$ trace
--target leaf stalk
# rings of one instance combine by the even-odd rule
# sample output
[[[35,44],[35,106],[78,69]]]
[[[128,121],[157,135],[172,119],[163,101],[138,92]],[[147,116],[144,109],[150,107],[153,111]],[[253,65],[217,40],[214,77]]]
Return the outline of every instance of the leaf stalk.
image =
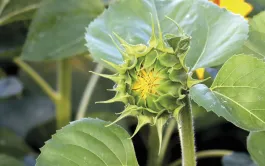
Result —
[[[185,107],[186,109],[181,110],[179,114],[178,121],[178,127],[180,140],[181,144],[182,156],[182,166],[196,166],[195,146],[194,132],[193,121],[192,112],[192,108],[191,104],[190,97],[191,96],[187,95],[186,100],[186,105]]]

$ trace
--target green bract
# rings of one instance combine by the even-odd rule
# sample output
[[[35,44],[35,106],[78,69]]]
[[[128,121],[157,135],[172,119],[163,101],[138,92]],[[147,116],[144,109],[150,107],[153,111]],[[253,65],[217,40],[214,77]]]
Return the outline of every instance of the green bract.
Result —
[[[86,35],[87,45],[92,55],[96,61],[103,62],[107,66],[116,70],[117,74],[109,75],[99,74],[102,76],[113,80],[116,84],[113,90],[117,92],[113,99],[102,103],[118,102],[117,101],[125,103],[125,109],[120,116],[115,122],[127,116],[134,116],[138,118],[138,125],[134,134],[145,124],[156,125],[158,130],[160,142],[162,138],[162,127],[170,116],[177,118],[180,109],[185,106],[183,99],[185,98],[188,93],[190,87],[200,82],[191,78],[193,71],[202,67],[209,67],[222,64],[230,57],[239,50],[247,37],[248,29],[247,23],[241,16],[233,14],[225,10],[206,0],[121,0],[110,6],[100,17],[90,24]]]

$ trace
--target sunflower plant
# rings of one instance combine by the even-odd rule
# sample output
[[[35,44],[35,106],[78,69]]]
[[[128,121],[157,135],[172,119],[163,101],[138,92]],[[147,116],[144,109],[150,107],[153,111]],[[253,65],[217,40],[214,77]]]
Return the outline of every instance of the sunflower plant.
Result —
[[[253,51],[246,54],[245,47],[248,39],[249,23],[241,16],[224,9],[213,3],[205,0],[120,0],[113,4],[87,27],[85,38],[87,42],[87,46],[94,60],[113,71],[112,75],[97,73],[93,73],[114,81],[114,88],[109,90],[116,93],[112,99],[98,103],[107,103],[120,102],[124,104],[124,110],[120,112],[117,120],[110,123],[91,119],[84,119],[74,122],[57,132],[49,142],[41,149],[42,153],[37,161],[37,166],[48,165],[77,165],[81,166],[85,165],[134,166],[138,165],[131,140],[126,138],[132,137],[145,125],[155,128],[159,139],[157,153],[153,165],[162,165],[167,145],[163,140],[164,127],[168,122],[174,126],[177,122],[182,152],[182,160],[171,164],[173,166],[182,163],[183,166],[196,166],[196,148],[194,139],[193,108],[192,101],[209,112],[211,111],[242,129],[249,131],[248,144],[249,151],[255,161],[259,165],[264,165],[265,147],[254,147],[257,140],[265,139],[265,88],[264,83],[265,63],[263,59]],[[196,69],[222,66],[210,88],[203,83],[208,79],[200,80],[193,77]],[[135,117],[139,121],[134,133],[130,136],[120,127],[114,123],[129,116]],[[222,156],[232,153],[229,151],[218,151],[208,154]]]

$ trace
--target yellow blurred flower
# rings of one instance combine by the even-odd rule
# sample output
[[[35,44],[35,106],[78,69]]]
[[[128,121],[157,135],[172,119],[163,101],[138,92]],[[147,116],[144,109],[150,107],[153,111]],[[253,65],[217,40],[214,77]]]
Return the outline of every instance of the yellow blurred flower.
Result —
[[[210,0],[220,6],[221,8],[225,8],[230,11],[234,13],[239,14],[245,17],[253,10],[253,7],[248,3],[244,1],[246,0]],[[199,68],[201,69],[197,69],[196,72],[198,79],[204,79],[204,77],[205,69],[203,68]]]
[[[248,3],[244,1],[246,0],[211,0],[222,8],[225,8],[230,11],[234,13],[239,14],[245,17],[253,10],[253,7]]]

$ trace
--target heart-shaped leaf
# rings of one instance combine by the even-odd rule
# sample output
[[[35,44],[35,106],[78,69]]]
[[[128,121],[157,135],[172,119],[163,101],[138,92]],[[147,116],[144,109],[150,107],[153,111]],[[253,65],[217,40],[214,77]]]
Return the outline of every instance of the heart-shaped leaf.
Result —
[[[248,135],[247,144],[247,148],[250,154],[256,163],[260,166],[261,166],[265,165],[265,146],[264,142],[265,138],[265,131],[261,131],[263,132],[251,132],[249,136]]]
[[[198,84],[191,88],[190,93],[193,100],[199,105],[203,106],[207,111],[211,111],[215,112],[219,116],[223,116],[227,120],[231,122],[237,126],[243,129],[251,131],[258,131],[265,130],[265,77],[261,77],[265,72],[265,63],[257,58],[245,55],[237,55],[229,59],[223,66],[217,75],[210,89],[202,84]]]
[[[37,12],[31,24],[27,39],[22,52],[22,58],[27,60],[38,61],[56,59],[60,59],[68,57],[73,56],[86,52],[85,41],[84,37],[85,27],[98,15],[102,12],[104,8],[104,4],[99,0],[88,1],[86,0],[48,0]]]
[[[155,24],[156,30],[158,34],[159,24],[160,24],[163,35],[170,34],[179,34],[179,30],[174,22],[166,17],[167,16],[177,22],[184,30],[188,34],[192,37],[191,48],[186,58],[186,65],[192,70],[202,67],[207,67],[219,65],[223,63],[241,47],[247,37],[248,29],[247,23],[241,16],[232,14],[232,13],[220,8],[216,5],[205,0],[177,0],[171,1],[149,0],[123,0],[112,5],[95,21],[89,25],[86,36],[87,45],[95,60],[99,61],[103,59],[119,64],[123,63],[122,56],[117,48],[111,38],[118,43],[113,31],[130,44],[142,44],[147,45],[152,33],[152,19]]]
[[[107,166],[105,165],[114,166],[124,165],[133,166],[138,166],[132,142],[129,138],[130,137],[126,131],[122,128],[117,125],[113,125],[109,127],[104,127],[109,123],[96,119],[86,118],[88,119],[83,119],[73,122],[69,125],[60,130],[47,142],[43,148],[41,148],[41,153],[37,160],[36,166],[52,166],[56,165],[71,166],[85,166],[89,165],[102,166]]]

